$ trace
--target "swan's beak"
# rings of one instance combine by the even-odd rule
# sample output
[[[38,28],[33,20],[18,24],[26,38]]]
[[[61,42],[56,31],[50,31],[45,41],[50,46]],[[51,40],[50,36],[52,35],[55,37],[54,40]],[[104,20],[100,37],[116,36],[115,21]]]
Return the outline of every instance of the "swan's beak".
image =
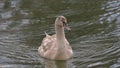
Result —
[[[66,30],[70,31],[71,30],[67,23],[64,23],[63,25]]]

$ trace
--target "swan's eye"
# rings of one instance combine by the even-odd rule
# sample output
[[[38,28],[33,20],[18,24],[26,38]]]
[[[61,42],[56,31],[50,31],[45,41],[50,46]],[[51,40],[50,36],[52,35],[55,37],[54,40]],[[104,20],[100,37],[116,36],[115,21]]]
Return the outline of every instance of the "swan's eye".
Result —
[[[63,22],[63,25],[64,27],[67,26],[67,23]]]

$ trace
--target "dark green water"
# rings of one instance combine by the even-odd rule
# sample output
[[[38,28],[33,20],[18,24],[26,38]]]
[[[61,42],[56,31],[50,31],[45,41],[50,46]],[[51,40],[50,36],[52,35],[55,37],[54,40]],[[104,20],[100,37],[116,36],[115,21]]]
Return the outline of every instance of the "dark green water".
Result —
[[[37,51],[38,47],[39,47],[44,36],[44,31],[46,31],[50,35],[55,33],[54,30],[54,21],[56,17],[60,15],[64,15],[68,19],[69,25],[72,29],[71,32],[66,32],[66,36],[70,43],[72,47],[74,52],[74,56],[72,60],[71,59],[72,68],[120,68],[120,0],[68,0],[0,0],[0,68],[44,68],[44,66],[41,61],[41,59],[38,54]]]

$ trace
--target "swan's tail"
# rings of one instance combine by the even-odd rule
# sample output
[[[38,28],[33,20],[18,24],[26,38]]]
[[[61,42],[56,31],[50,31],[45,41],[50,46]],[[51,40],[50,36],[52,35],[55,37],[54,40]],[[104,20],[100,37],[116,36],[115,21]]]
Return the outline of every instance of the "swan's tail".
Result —
[[[46,36],[50,36],[45,32],[44,32]]]

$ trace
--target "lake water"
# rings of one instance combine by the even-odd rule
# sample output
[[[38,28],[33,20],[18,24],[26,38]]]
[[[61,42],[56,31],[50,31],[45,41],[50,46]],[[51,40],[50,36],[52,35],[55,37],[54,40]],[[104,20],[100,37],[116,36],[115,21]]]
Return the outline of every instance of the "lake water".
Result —
[[[51,35],[55,33],[54,30],[54,22],[56,17],[60,15],[64,15],[68,19],[69,25],[70,26],[72,30],[70,32],[66,32],[66,36],[71,45],[73,49],[74,53],[73,59],[71,61],[72,67],[75,68],[120,68],[120,0],[68,0],[0,0],[0,68],[44,68],[44,66],[41,61],[41,59],[38,54],[37,50],[40,45],[43,38],[45,36],[44,31]]]

